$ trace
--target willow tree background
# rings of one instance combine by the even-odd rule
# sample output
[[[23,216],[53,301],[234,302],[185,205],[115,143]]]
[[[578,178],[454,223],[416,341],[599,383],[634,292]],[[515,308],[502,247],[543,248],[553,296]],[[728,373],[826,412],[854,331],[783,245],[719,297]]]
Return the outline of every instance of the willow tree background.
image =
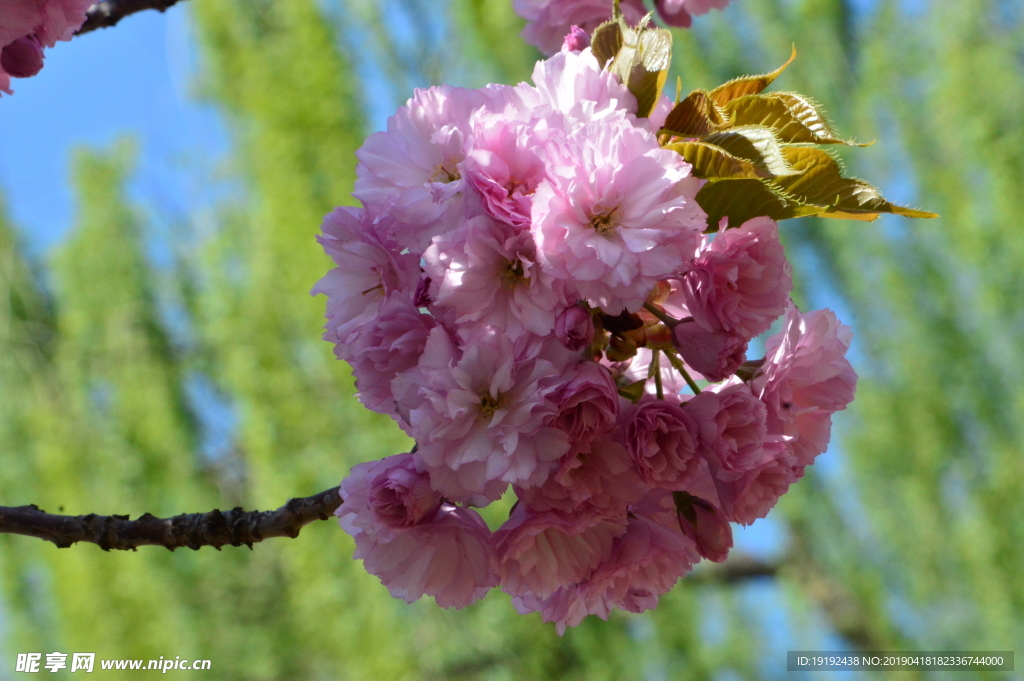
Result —
[[[843,133],[879,144],[847,154],[851,171],[878,182],[890,198],[940,212],[940,221],[790,221],[783,226],[802,302],[836,307],[857,333],[858,400],[838,420],[832,448],[771,514],[781,531],[771,575],[748,579],[714,569],[689,576],[651,613],[590,620],[560,638],[536,616],[518,616],[500,592],[459,613],[395,600],[351,558],[353,542],[331,522],[315,523],[294,540],[276,539],[249,549],[169,553],[156,547],[119,555],[86,545],[64,550],[25,537],[0,536],[0,678],[13,677],[15,652],[94,651],[102,658],[211,658],[210,679],[782,679],[787,649],[1024,650],[1024,332],[1024,190],[1024,7],[1016,0],[736,0],[727,11],[699,18],[693,31],[676,33],[676,69],[687,90],[778,65],[795,41],[801,56],[776,86],[817,96]],[[0,217],[0,504],[36,503],[49,511],[168,515],[217,507],[270,508],[336,484],[355,462],[403,451],[409,444],[394,425],[358,405],[347,369],[319,339],[324,304],[307,293],[329,264],[313,240],[323,213],[350,200],[355,160],[371,106],[393,109],[416,87],[443,81],[470,86],[527,79],[536,54],[521,42],[509,0],[321,2],[310,0],[192,0],[190,7],[203,52],[202,94],[218,106],[234,135],[233,175],[244,189],[223,201],[212,221],[185,221],[161,247],[175,254],[172,267],[153,265],[153,232],[122,190],[132,171],[132,144],[77,153],[73,165],[79,212],[71,233],[46,262],[28,262],[15,226]],[[942,677],[903,671],[900,678]]]

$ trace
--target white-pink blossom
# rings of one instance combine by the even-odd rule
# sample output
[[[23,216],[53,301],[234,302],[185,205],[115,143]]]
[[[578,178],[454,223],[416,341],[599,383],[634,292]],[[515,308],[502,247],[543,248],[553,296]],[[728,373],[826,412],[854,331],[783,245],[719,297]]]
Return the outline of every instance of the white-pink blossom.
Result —
[[[693,253],[705,224],[705,215],[696,202],[697,181],[689,175],[690,167],[678,154],[661,148],[653,135],[620,119],[585,125],[568,136],[566,144],[550,148],[548,179],[541,183],[534,196],[532,228],[544,268],[559,279],[573,283],[580,296],[610,314],[639,310],[656,281],[680,271]]]
[[[342,359],[351,360],[353,356],[348,343],[351,334],[376,317],[387,296],[399,291],[410,295],[416,290],[420,270],[416,256],[399,253],[397,246],[380,238],[375,220],[363,209],[341,207],[326,216],[322,226],[323,234],[317,238],[337,266],[321,279],[312,290],[313,295],[324,293],[328,298],[324,339],[334,343],[337,356]]]
[[[475,332],[482,324],[501,329],[512,339],[528,332],[545,337],[552,332],[556,318],[574,299],[567,294],[565,283],[556,279],[539,265],[533,236],[527,231],[519,231],[514,227],[482,215],[471,219],[455,238],[435,240],[424,256],[429,274],[436,287],[432,287],[432,305],[443,313],[450,313],[451,323],[459,327],[461,335]]]
[[[356,545],[355,559],[363,559],[366,570],[379,577],[393,596],[411,602],[425,595],[433,596],[439,606],[461,608],[481,598],[497,583],[493,550],[490,544],[490,533],[483,519],[474,511],[444,502],[432,488],[415,455],[401,454],[378,461],[362,463],[352,468],[351,475],[342,482],[341,490],[344,501],[335,513],[343,529],[354,538]]]
[[[518,344],[492,329],[484,329],[460,350],[441,326],[431,330],[418,368],[396,378],[396,398],[407,406],[409,430],[419,444],[419,454],[427,466],[436,488],[449,498],[459,500],[498,494],[510,483],[528,487],[543,483],[559,458],[570,448],[567,434],[551,425],[559,409],[554,397],[572,355],[554,339],[534,340],[523,336]]]

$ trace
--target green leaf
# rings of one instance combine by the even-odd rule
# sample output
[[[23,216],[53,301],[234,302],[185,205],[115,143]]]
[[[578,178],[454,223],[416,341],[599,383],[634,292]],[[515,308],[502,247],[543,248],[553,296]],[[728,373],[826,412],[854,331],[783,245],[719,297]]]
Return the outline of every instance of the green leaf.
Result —
[[[746,76],[734,79],[712,90],[710,94],[715,103],[721,106],[734,99],[748,95],[760,93],[770,84],[795,60],[797,53],[794,44],[789,60],[773,72],[756,76]]]
[[[618,393],[623,397],[630,400],[635,405],[645,393],[646,378],[618,388]]]
[[[648,117],[653,110],[664,87],[671,61],[672,45],[672,35],[668,30],[648,27],[652,14],[647,14],[635,28],[630,28],[620,16],[618,20],[622,43],[614,58],[607,67],[629,90],[636,97],[638,105],[637,117]],[[609,47],[615,43],[610,34],[607,40]]]
[[[754,217],[765,216],[780,220],[818,213],[824,209],[817,206],[806,206],[797,199],[774,187],[767,180],[753,179],[723,180],[711,180],[698,192],[696,199],[698,203],[707,214],[708,232],[718,231],[720,222],[723,217],[728,217],[728,227],[738,227],[744,222]]]
[[[598,61],[601,68],[605,68],[608,62],[618,54],[624,43],[623,29],[620,20],[613,19],[603,23],[594,29],[591,39],[591,47],[592,53]]]
[[[704,144],[711,144],[721,148],[732,156],[749,161],[762,172],[763,177],[776,177],[790,175],[797,172],[790,168],[783,155],[781,146],[771,129],[765,127],[752,125],[734,127],[708,135],[701,140]]]
[[[824,150],[811,147],[787,147],[782,150],[787,160],[794,169],[802,171],[799,175],[777,178],[773,183],[781,190],[805,203],[822,206],[821,217],[853,219],[870,221],[875,220],[882,212],[917,218],[933,218],[936,214],[892,204],[883,197],[877,188],[861,180],[843,177],[841,168],[837,160]]]
[[[670,144],[665,147],[682,155],[685,160],[691,164],[693,175],[701,179],[722,178],[761,178],[769,175],[747,160],[736,157],[717,146],[698,141],[693,142],[678,142]]]
[[[668,116],[662,129],[675,135],[683,137],[703,137],[718,130],[727,124],[726,116],[715,106],[707,92],[702,90],[697,90],[692,92],[683,100],[677,103]]]
[[[820,113],[813,102],[807,98],[795,93],[780,92],[767,94],[746,95],[730,101],[723,106],[731,124],[739,126],[750,125],[762,126],[772,129],[779,141],[785,143],[854,144],[837,138],[824,116]]]

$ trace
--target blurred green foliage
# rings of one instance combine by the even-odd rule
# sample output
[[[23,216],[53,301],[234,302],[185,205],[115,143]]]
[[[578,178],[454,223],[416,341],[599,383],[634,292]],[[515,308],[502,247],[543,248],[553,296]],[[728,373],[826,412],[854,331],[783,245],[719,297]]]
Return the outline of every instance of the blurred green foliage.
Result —
[[[675,34],[675,68],[687,91],[776,66],[796,41],[801,56],[775,87],[811,94],[831,113],[841,134],[879,143],[847,159],[854,173],[878,183],[891,198],[943,214],[935,221],[790,221],[783,230],[797,272],[799,303],[836,306],[857,334],[858,398],[838,422],[835,450],[786,496],[772,517],[785,529],[775,578],[725,580],[710,570],[686,579],[651,614],[587,621],[561,638],[536,615],[519,616],[500,592],[459,613],[395,600],[351,558],[353,542],[331,522],[313,524],[296,540],[272,540],[249,549],[112,554],[87,545],[62,551],[37,540],[1,535],[3,679],[10,675],[16,651],[94,651],[102,658],[207,658],[212,679],[749,679],[784,677],[786,649],[1010,650],[1024,641],[1024,369],[1024,241],[1017,235],[1024,195],[1024,11],[1016,0],[931,0],[850,4],[841,0],[740,0]],[[444,12],[424,0],[333,5],[304,0],[194,0],[191,6],[204,57],[202,95],[220,107],[234,134],[233,172],[245,187],[244,199],[224,201],[212,230],[183,230],[172,270],[156,268],[147,256],[147,225],[122,188],[132,171],[132,146],[78,153],[74,163],[79,214],[74,229],[45,267],[27,261],[15,228],[0,216],[0,497],[5,505],[36,503],[50,511],[165,515],[221,507],[271,508],[338,483],[353,463],[402,451],[410,443],[390,421],[366,411],[353,398],[350,374],[319,338],[324,302],[307,293],[330,263],[313,240],[324,212],[350,200],[356,149],[367,133],[367,79],[383,72],[400,104],[412,87],[442,80],[470,86],[527,79],[537,55],[521,42],[509,0],[453,0]],[[210,450],[202,413],[212,400],[232,413],[229,445]],[[900,679],[942,676],[902,672]]]

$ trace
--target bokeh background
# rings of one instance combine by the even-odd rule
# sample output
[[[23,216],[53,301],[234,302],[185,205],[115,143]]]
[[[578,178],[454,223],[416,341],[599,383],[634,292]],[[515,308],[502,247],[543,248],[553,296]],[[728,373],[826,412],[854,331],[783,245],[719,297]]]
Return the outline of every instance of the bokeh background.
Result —
[[[108,554],[91,545],[62,550],[30,538],[0,535],[0,679],[13,678],[17,652],[96,652],[99,658],[206,658],[213,670],[168,675],[241,680],[777,679],[786,677],[786,650],[1014,650],[1024,654],[1024,30],[1021,0],[736,0],[675,35],[675,68],[685,91],[776,67],[796,43],[800,56],[774,87],[808,93],[825,106],[841,133],[877,145],[842,151],[850,171],[881,186],[888,198],[942,214],[937,220],[915,222],[887,216],[874,223],[802,219],[782,225],[803,309],[829,306],[855,328],[854,363],[861,377],[856,402],[837,418],[831,448],[766,519],[737,532],[737,547],[725,566],[699,567],[647,614],[591,618],[561,638],[536,615],[518,616],[500,591],[459,613],[395,600],[351,558],[353,543],[333,522],[315,523],[294,540],[277,539],[246,549]],[[319,338],[325,301],[307,293],[330,264],[313,240],[324,212],[351,201],[356,149],[415,88],[442,82],[471,86],[527,79],[537,54],[517,37],[522,25],[506,0],[189,0],[164,14],[144,13],[51,50],[43,71],[0,105],[0,504],[36,503],[49,511],[170,515],[219,507],[271,508],[336,484],[354,463],[403,451],[410,444],[393,424],[358,405],[347,368]],[[900,680],[1024,675],[898,672]],[[843,679],[883,676],[843,672]]]

